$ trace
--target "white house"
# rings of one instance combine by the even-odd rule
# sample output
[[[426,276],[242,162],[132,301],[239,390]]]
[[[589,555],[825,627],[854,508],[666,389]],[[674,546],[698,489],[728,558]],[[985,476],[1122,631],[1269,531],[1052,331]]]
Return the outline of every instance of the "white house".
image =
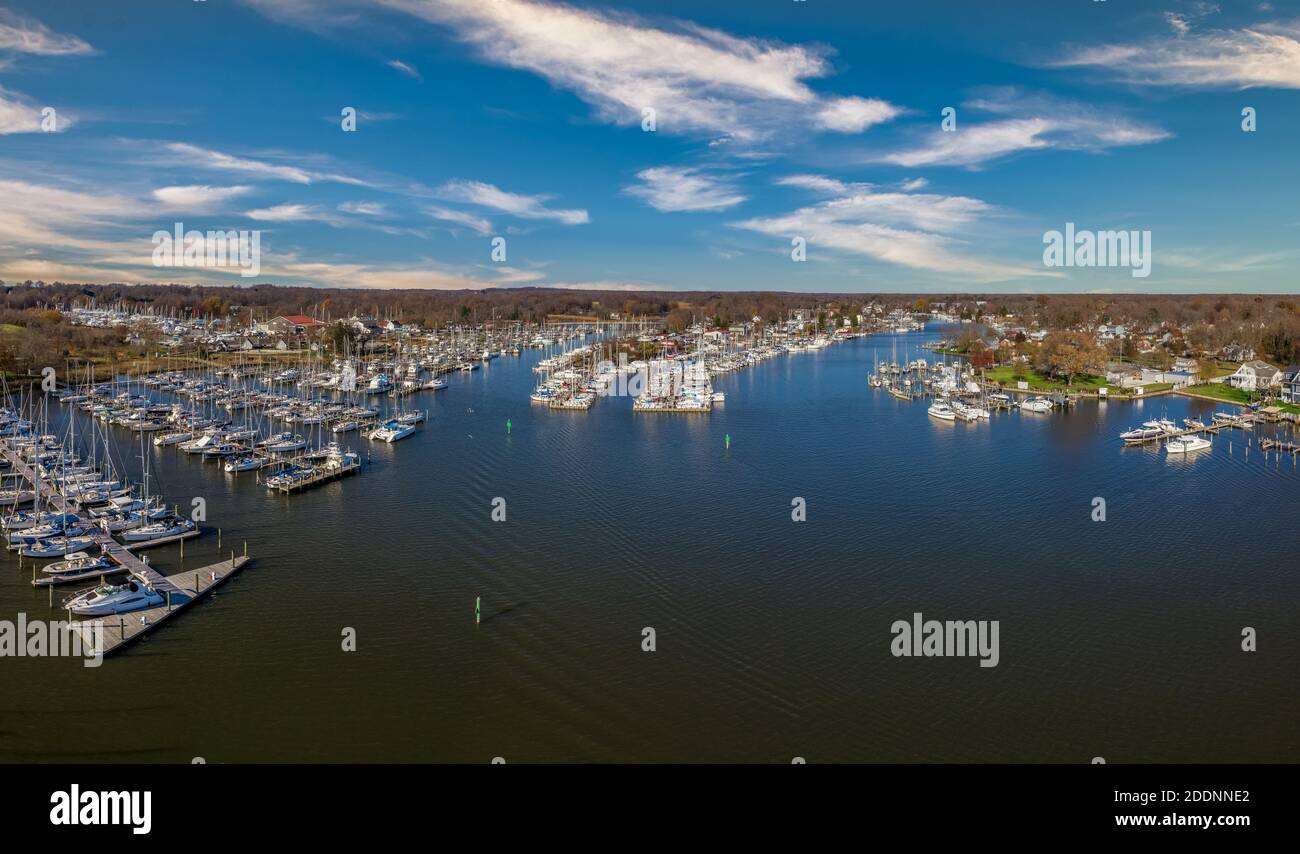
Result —
[[[1260,391],[1279,384],[1281,380],[1281,370],[1260,360],[1251,360],[1240,365],[1236,372],[1229,376],[1228,381],[1231,386],[1249,391]]]

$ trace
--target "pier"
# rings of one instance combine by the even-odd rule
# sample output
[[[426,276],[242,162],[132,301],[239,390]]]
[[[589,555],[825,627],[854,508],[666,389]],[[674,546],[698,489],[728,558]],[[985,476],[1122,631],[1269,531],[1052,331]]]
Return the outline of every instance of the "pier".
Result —
[[[122,545],[84,516],[83,523],[91,530],[88,534],[117,568],[94,573],[94,577],[128,572],[166,599],[165,603],[157,607],[113,616],[94,618],[72,624],[88,645],[94,642],[93,625],[98,621],[103,627],[103,639],[98,651],[105,656],[117,651],[142,637],[215,590],[243,569],[251,559],[246,555],[237,558],[232,552],[229,560],[168,576],[161,574],[132,551],[181,541],[201,534],[198,528],[175,536]],[[38,483],[35,470],[8,441],[0,444],[0,458],[8,462],[12,470],[33,485]],[[66,498],[49,482],[40,480],[40,491],[34,506],[38,509],[43,502],[63,513],[75,513],[75,502]],[[52,586],[53,582],[39,583],[34,571],[32,583],[36,586]]]
[[[168,597],[162,606],[124,614],[89,619],[73,624],[88,648],[95,642],[93,625],[98,622],[103,628],[102,645],[96,648],[104,657],[114,653],[165,624],[172,618],[217,589],[244,568],[252,558],[242,556],[201,568],[164,577],[151,569],[147,570],[163,583],[151,582],[154,589]]]

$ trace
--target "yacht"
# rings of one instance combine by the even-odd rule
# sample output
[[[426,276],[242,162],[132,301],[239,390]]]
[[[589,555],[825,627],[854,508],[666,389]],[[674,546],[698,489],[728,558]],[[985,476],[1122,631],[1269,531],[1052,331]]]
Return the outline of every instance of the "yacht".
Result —
[[[928,414],[939,419],[949,421],[955,421],[957,416],[953,409],[945,402],[936,402],[928,408]]]
[[[73,613],[84,616],[101,616],[128,613],[161,605],[166,601],[165,597],[154,589],[138,576],[132,575],[125,583],[118,585],[103,583],[90,590],[75,595],[64,600],[63,607]]]
[[[393,419],[370,432],[368,438],[391,443],[406,438],[416,431],[416,427],[412,425],[405,425]]]
[[[1201,437],[1192,435],[1183,435],[1171,439],[1164,445],[1168,454],[1185,454],[1196,451],[1208,449],[1212,447],[1211,441]]]
[[[1039,397],[1031,397],[1021,402],[1020,407],[1022,411],[1026,411],[1038,413],[1043,413],[1050,412],[1053,406],[1050,400]]]
[[[44,558],[61,558],[73,553],[86,549],[96,544],[96,538],[89,535],[78,535],[69,537],[61,536],[49,538],[38,543],[29,544],[22,547],[20,554],[25,557]]]

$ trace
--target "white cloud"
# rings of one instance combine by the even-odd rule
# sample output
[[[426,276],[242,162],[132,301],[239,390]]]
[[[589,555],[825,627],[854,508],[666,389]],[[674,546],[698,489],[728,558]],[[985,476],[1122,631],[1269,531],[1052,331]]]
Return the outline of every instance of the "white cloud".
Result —
[[[724,210],[742,203],[748,199],[723,179],[687,167],[654,167],[642,170],[636,174],[642,183],[625,187],[623,192],[641,199],[657,210],[667,212]]]
[[[216,209],[228,201],[251,192],[252,188],[247,186],[217,187],[206,185],[187,185],[162,187],[154,190],[152,194],[153,198],[167,208],[195,213],[202,213]]]
[[[1168,20],[1177,34],[1134,43],[1113,43],[1072,49],[1047,65],[1064,68],[1091,67],[1133,84],[1155,86],[1180,86],[1204,88],[1239,88],[1266,87],[1300,89],[1300,23],[1266,23],[1246,28],[1193,31],[1186,17],[1171,15]]]
[[[315,221],[333,221],[332,217],[316,206],[296,203],[288,203],[264,208],[248,210],[244,215],[252,220],[271,222]]]
[[[0,9],[0,51],[10,51],[29,54],[54,56],[91,54],[95,51],[89,44],[76,36],[54,33],[38,21],[23,17],[9,10]]]
[[[829,195],[845,195],[856,192],[868,192],[872,185],[864,183],[848,183],[821,175],[799,174],[777,179],[774,183],[781,186],[792,186]]]
[[[368,186],[364,181],[339,174],[309,170],[296,166],[284,165],[232,155],[186,143],[167,143],[165,148],[173,162],[193,167],[286,181],[305,185],[319,181]]]
[[[757,217],[730,224],[735,227],[779,238],[786,246],[794,236],[806,239],[810,258],[821,250],[864,256],[899,265],[985,281],[997,281],[1033,276],[1052,275],[1039,266],[1009,264],[963,254],[955,250],[956,241],[948,234],[972,223],[979,216],[993,211],[987,204],[974,198],[928,194],[878,193],[866,191],[835,198],[779,216]]]
[[[337,206],[338,210],[345,213],[374,217],[386,216],[388,212],[386,205],[382,203],[374,202],[344,202]]]
[[[1043,149],[1096,151],[1114,147],[1154,143],[1170,137],[1163,129],[1083,104],[1055,98],[1031,95],[1015,89],[990,89],[962,106],[955,130],[945,131],[936,127],[914,145],[870,159],[907,167],[935,165],[954,166],[974,166],[1019,152]],[[970,121],[965,115],[972,112],[1006,116],[982,121]]]
[[[901,109],[882,100],[857,97],[844,97],[831,100],[816,113],[816,126],[830,130],[847,133],[858,133],[873,125],[889,121],[902,113]]]
[[[447,27],[491,62],[535,73],[591,103],[602,120],[620,125],[639,125],[645,108],[654,108],[659,132],[706,134],[753,140],[801,126],[843,132],[858,132],[897,113],[897,108],[876,99],[826,97],[812,90],[805,82],[831,73],[825,49],[736,36],[685,22],[653,26],[624,13],[605,12],[537,0],[374,0],[381,4]]]
[[[580,209],[554,209],[546,207],[545,202],[551,197],[542,195],[526,195],[509,192],[484,182],[464,180],[454,180],[443,184],[436,193],[444,199],[472,204],[497,210],[517,217],[529,219],[554,220],[569,225],[586,224],[589,220],[587,211]]]
[[[8,90],[0,85],[0,135],[43,132],[42,121],[42,106],[37,105],[24,95]],[[75,123],[72,116],[62,111],[56,111],[53,132],[64,132]]]
[[[453,223],[467,228],[482,236],[490,235],[493,229],[492,224],[489,220],[470,213],[436,206],[431,206],[424,209],[425,214],[435,219]]]
[[[422,80],[421,74],[414,66],[399,60],[388,60],[385,64],[407,76],[417,80]]]

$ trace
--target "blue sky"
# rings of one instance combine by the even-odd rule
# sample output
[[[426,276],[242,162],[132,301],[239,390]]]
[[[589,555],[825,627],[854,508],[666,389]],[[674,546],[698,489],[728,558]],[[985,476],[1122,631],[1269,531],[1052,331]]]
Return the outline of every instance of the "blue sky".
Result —
[[[818,0],[558,4],[528,0],[46,0],[6,3],[0,12],[0,279],[249,284],[235,269],[159,268],[151,259],[157,229],[258,229],[263,282],[356,287],[560,287],[848,291],[1297,291],[1300,4],[1058,0],[1054,2],[915,2],[895,4]],[[1150,230],[1152,275],[1135,279],[1127,268],[1047,268],[1042,235],[1069,222],[1084,230]],[[806,242],[806,262],[790,257],[794,237]],[[492,239],[505,238],[505,261],[492,259]],[[1241,129],[1245,107],[1254,108],[1257,130]],[[344,132],[341,112],[352,107],[357,130]],[[955,130],[941,129],[944,107],[955,109]]]

